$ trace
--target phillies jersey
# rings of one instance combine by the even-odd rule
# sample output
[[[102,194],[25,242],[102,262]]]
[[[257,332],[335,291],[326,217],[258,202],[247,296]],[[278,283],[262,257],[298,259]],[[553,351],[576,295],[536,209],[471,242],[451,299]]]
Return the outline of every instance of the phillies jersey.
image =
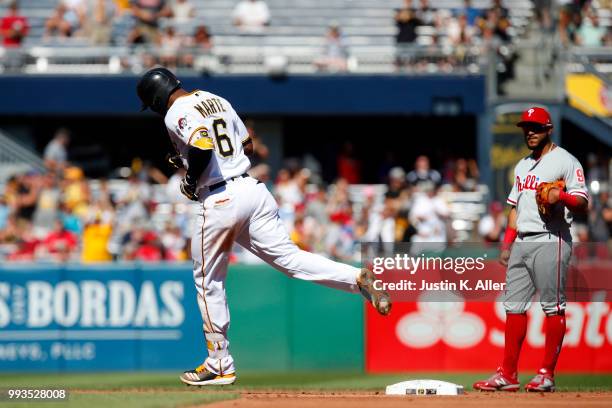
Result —
[[[204,150],[214,150],[211,161],[198,180],[198,189],[202,188],[245,173],[251,166],[249,159],[244,153],[243,144],[250,138],[245,126],[229,102],[221,97],[205,91],[196,90],[175,100],[165,116],[164,121],[172,142],[182,159],[184,166],[188,168],[187,155],[190,146]]]
[[[566,185],[566,189],[569,194],[582,197],[587,200],[589,199],[583,168],[577,159],[563,148],[553,145],[553,149],[536,160],[531,155],[526,157],[517,163],[514,173],[514,184],[506,203],[517,207],[517,230],[521,233],[544,232],[560,232],[568,229],[572,221],[571,212],[560,203],[554,204],[551,216],[544,219],[539,213],[535,196],[537,186],[543,182],[553,182],[557,180],[563,180]]]

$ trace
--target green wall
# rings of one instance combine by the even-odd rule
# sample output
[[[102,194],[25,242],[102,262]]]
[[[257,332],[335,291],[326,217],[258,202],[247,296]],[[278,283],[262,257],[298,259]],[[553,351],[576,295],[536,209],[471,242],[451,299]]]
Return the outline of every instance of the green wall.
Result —
[[[364,370],[364,306],[361,296],[343,292],[312,283],[289,278],[268,266],[238,266],[230,266],[226,288],[231,316],[230,339],[232,352],[238,370],[286,371],[327,370]]]

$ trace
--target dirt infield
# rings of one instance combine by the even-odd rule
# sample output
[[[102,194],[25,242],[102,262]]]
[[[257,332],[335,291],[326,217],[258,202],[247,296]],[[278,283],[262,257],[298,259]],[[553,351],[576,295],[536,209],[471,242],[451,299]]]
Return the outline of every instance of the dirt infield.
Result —
[[[450,397],[449,396],[405,397],[387,396],[379,392],[328,392],[324,393],[306,392],[243,391],[240,398],[211,404],[206,406],[217,408],[266,408],[270,407],[313,408],[343,408],[348,406],[380,408],[404,408],[408,402],[411,408],[417,407],[440,408],[458,407],[463,408],[480,408],[494,405],[497,408],[568,407],[612,407],[612,392],[572,392],[545,394],[509,393],[487,393],[469,392],[463,395]]]

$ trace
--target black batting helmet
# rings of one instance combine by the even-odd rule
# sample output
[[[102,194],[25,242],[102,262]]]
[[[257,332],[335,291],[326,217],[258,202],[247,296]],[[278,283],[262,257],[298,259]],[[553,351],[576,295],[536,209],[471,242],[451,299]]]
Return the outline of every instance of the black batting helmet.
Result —
[[[171,94],[177,89],[181,88],[181,83],[172,72],[167,69],[162,67],[158,67],[150,70],[145,73],[139,81],[137,87],[137,93],[142,103],[142,110],[148,108],[157,113],[162,114],[166,113],[168,100]]]

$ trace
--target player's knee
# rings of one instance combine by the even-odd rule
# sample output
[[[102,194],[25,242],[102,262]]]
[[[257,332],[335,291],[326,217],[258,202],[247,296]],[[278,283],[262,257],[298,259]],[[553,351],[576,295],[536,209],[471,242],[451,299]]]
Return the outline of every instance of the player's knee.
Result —
[[[549,302],[541,302],[541,307],[546,316],[563,315],[565,314],[566,305],[565,303]]]
[[[507,314],[521,314],[526,313],[529,308],[530,304],[529,302],[515,302],[508,301],[504,302],[504,308]]]

